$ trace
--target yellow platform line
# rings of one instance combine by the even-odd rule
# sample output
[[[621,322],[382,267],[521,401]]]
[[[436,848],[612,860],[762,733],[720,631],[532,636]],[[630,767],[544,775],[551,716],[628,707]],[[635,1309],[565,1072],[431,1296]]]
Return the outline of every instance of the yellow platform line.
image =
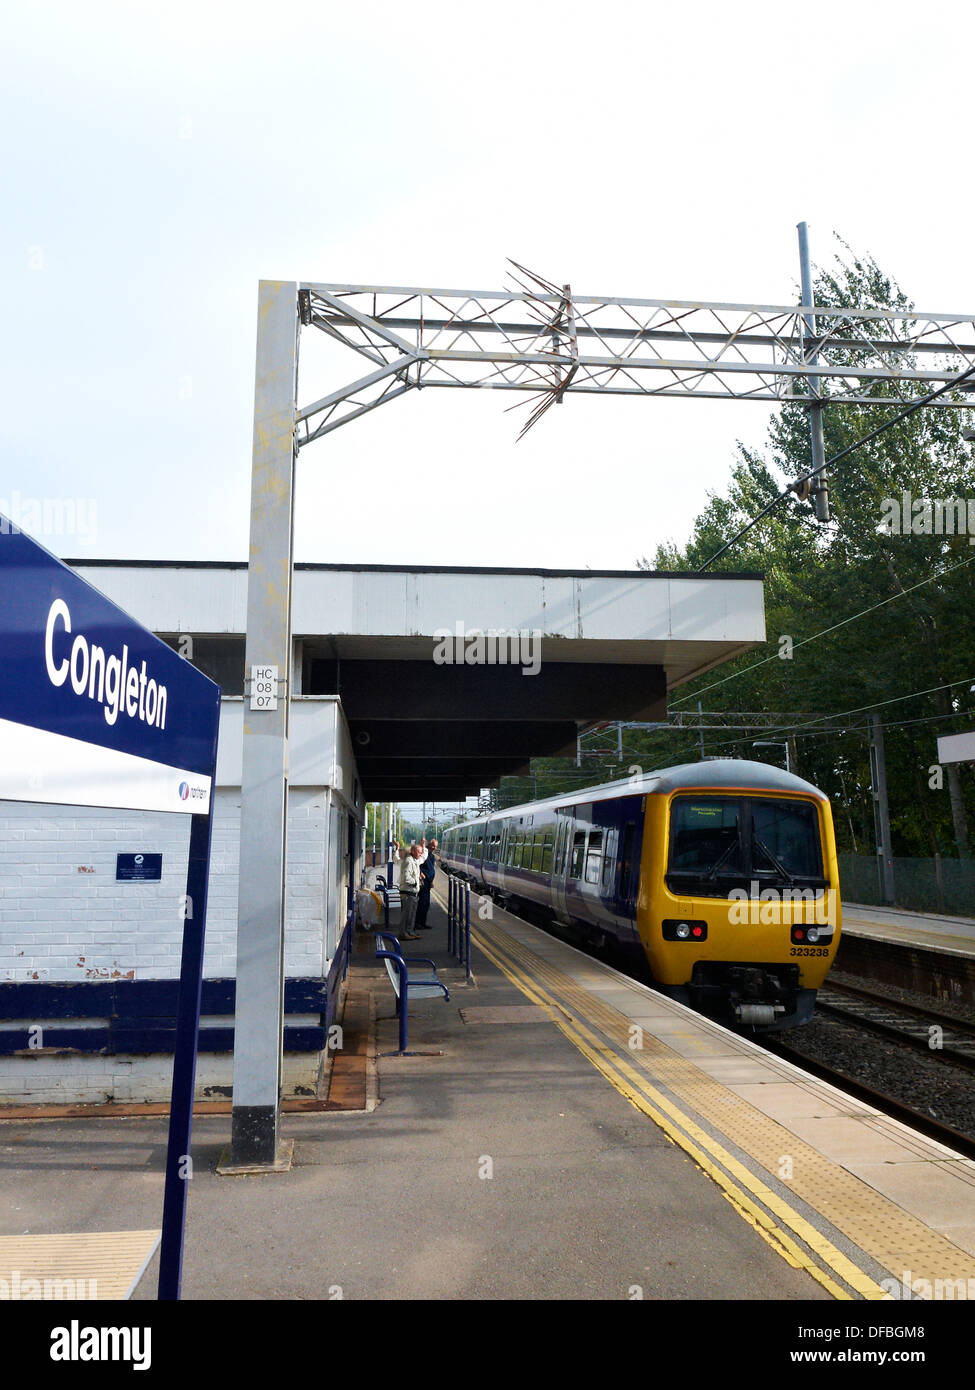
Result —
[[[796,1267],[803,1268],[838,1300],[851,1297],[792,1240],[768,1215],[769,1211],[798,1236],[830,1270],[865,1299],[878,1300],[890,1297],[885,1290],[714,1139],[561,1004],[544,987],[503,954],[495,941],[489,946],[479,930],[472,929],[472,941],[529,999],[545,1008],[563,1033],[636,1109],[647,1115],[719,1185],[739,1214],[757,1229],[775,1251]]]

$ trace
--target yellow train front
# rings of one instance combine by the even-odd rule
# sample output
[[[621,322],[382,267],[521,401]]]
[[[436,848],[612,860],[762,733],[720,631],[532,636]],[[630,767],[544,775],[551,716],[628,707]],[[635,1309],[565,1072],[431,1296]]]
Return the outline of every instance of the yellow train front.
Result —
[[[445,831],[441,853],[446,866],[507,903],[538,905],[587,942],[638,954],[648,963],[656,986],[671,996],[732,1025],[759,1031],[795,1026],[811,1018],[816,993],[835,957],[841,926],[836,852],[829,799],[811,784],[767,764],[732,759],[689,764],[479,817]]]

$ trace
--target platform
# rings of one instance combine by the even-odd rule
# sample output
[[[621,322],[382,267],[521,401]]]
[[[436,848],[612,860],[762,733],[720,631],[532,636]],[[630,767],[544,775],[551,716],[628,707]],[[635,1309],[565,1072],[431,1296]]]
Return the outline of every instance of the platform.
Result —
[[[889,907],[876,907],[844,902],[842,922],[843,933],[865,937],[898,945],[917,945],[933,951],[975,957],[975,918],[959,917],[917,912]]]
[[[195,1122],[183,1297],[266,1299],[875,1300],[909,1277],[916,1292],[952,1281],[953,1298],[975,1290],[975,1166],[614,970],[497,908],[474,927],[474,984],[446,958],[444,912],[434,906],[432,928],[410,950],[440,961],[452,998],[411,1005],[409,1057],[394,1057],[396,1028],[388,976],[363,937],[347,978],[359,1018],[378,1017],[378,1035],[358,1053],[378,1084],[377,1106],[283,1115],[282,1132],[295,1143],[293,1170],[274,1176],[218,1177],[214,1170],[229,1133],[229,1117],[204,1115]],[[161,1209],[166,1119],[136,1116],[0,1122],[0,1234],[96,1230],[105,1209],[122,1225],[149,1227]],[[154,1297],[155,1259],[134,1298]]]

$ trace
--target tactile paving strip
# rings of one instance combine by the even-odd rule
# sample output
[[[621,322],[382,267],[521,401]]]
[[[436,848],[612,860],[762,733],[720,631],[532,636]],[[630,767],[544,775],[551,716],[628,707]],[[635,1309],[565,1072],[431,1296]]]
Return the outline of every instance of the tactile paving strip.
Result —
[[[17,1297],[61,1299],[68,1298],[107,1300],[128,1299],[160,1240],[159,1230],[137,1231],[40,1235],[0,1236],[0,1278],[18,1285]],[[25,1281],[38,1280],[41,1292],[24,1292]]]
[[[552,992],[552,997],[578,1019],[598,1029],[627,1062],[667,1088],[771,1174],[779,1175],[781,1159],[788,1154],[792,1161],[792,1176],[781,1182],[899,1280],[906,1269],[916,1277],[931,1280],[975,1280],[975,1259],[860,1179],[807,1144],[775,1120],[760,1111],[645,1030],[642,1050],[634,1051],[629,1046],[631,1019],[578,984],[573,977],[546,961],[495,921],[483,939],[501,950]],[[593,970],[613,992],[630,988],[616,974],[602,973],[596,962],[579,963],[587,978],[594,983]],[[646,995],[632,987],[634,1004],[646,1008]],[[930,1157],[931,1151],[919,1138],[918,1157]],[[897,1141],[909,1148],[910,1136],[898,1129]],[[870,1125],[883,1134],[884,1122],[880,1118]]]

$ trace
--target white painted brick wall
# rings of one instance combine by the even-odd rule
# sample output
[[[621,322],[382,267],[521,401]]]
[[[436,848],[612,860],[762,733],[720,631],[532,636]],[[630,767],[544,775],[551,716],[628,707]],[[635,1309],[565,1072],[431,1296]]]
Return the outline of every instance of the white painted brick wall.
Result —
[[[0,802],[0,981],[76,981],[121,978],[178,978],[190,818],[186,816]],[[292,788],[289,802],[288,907],[286,927],[285,967],[287,975],[322,975],[325,958],[326,824],[328,791],[320,788]],[[240,794],[237,789],[219,789],[216,794],[204,974],[209,978],[235,976]],[[162,852],[162,880],[158,883],[116,883],[115,877],[117,853]]]
[[[99,1104],[108,1101],[137,1103],[170,1100],[173,1062],[172,1056],[107,1056],[78,1054],[71,1056],[41,1056],[34,1059],[0,1056],[0,1119],[3,1115],[3,1105],[50,1104]],[[229,1100],[232,1083],[233,1060],[230,1054],[199,1054],[195,1088],[195,1099]],[[282,1086],[285,1097],[315,1095],[322,1064],[322,1053],[285,1053]]]

